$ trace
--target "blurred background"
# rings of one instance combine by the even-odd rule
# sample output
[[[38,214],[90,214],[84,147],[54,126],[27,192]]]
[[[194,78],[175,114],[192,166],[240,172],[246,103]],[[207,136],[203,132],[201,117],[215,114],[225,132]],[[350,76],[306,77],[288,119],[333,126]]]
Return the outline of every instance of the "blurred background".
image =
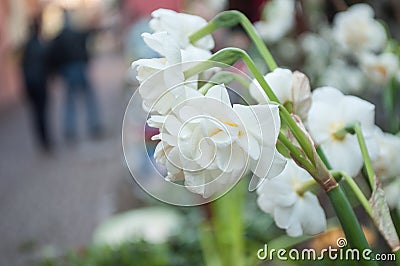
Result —
[[[207,216],[207,209],[170,207],[149,197],[134,183],[125,164],[121,142],[121,131],[124,112],[130,97],[137,87],[134,74],[128,68],[134,59],[157,56],[145,46],[140,37],[141,32],[149,32],[148,23],[152,11],[160,7],[198,15],[208,20],[224,9],[237,9],[243,11],[253,22],[260,19],[265,0],[240,1],[192,0],[0,0],[0,265],[118,265],[151,265],[165,265],[165,258],[173,265],[202,265],[197,229],[198,221]],[[330,23],[334,14],[341,10],[342,1],[304,0],[303,4],[312,8],[311,16],[297,11],[295,27],[291,34],[291,40],[284,48],[272,46],[279,63],[303,70],[304,57],[297,55],[301,46],[295,39],[307,30],[313,30],[319,18]],[[386,20],[393,38],[399,38],[400,8],[397,0],[367,1],[374,7],[377,17]],[[257,238],[273,225],[269,217],[257,210],[254,195],[250,195],[247,223],[249,237]],[[218,31],[215,35],[217,49],[228,45],[251,49],[249,41],[239,28],[232,31]],[[125,253],[109,249],[96,249],[95,243],[123,243],[128,236],[132,239],[147,240],[127,247]],[[164,243],[169,233],[179,231],[167,246],[148,247],[146,243]],[[376,94],[366,93],[364,97],[375,99]],[[174,228],[185,220],[185,228]],[[81,92],[74,88],[77,84],[84,88]],[[345,1],[349,4],[363,1]],[[269,236],[276,234],[276,227]],[[305,20],[304,16],[315,20]],[[134,232],[127,233],[126,228]]]

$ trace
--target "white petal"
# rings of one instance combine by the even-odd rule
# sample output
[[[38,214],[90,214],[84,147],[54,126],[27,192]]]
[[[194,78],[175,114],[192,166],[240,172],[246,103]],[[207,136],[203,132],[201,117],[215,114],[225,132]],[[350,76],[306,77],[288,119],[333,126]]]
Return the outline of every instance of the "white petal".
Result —
[[[277,226],[280,228],[285,229],[289,228],[289,226],[291,226],[293,222],[294,216],[294,207],[292,206],[290,207],[282,207],[276,208],[275,207],[273,216]]]
[[[304,233],[312,235],[320,233],[325,231],[327,227],[326,219],[324,211],[321,206],[316,196],[310,192],[306,192],[303,196],[302,200],[300,200],[301,210],[299,214],[301,222],[301,225],[303,229]]]
[[[321,146],[324,152],[333,169],[343,171],[352,176],[356,176],[362,167],[363,163],[361,154],[356,137],[353,135],[347,135],[343,141],[325,142]]]
[[[291,71],[287,69],[277,68],[272,72],[268,73],[265,77],[265,78],[267,82],[278,98],[282,103],[284,103],[288,101],[293,101],[292,97],[292,91],[291,93],[292,87],[293,75]]]
[[[231,104],[228,92],[224,85],[215,85],[209,89],[205,96],[208,97],[216,99],[230,106]]]
[[[341,101],[344,96],[342,92],[335,88],[331,87],[322,87],[314,90],[312,94],[312,101],[315,102],[324,102],[328,103],[337,102]]]
[[[181,62],[181,54],[179,46],[173,38],[166,32],[160,32],[158,33],[151,34],[147,33],[143,33],[142,35],[143,39],[148,46],[152,49],[157,52],[161,55],[166,57],[167,61],[171,64],[175,64]]]
[[[263,185],[262,184],[267,182],[267,180],[276,177],[281,174],[284,175],[283,171],[287,165],[288,160],[281,155],[276,149],[275,151],[275,155],[274,155],[272,163],[269,169],[267,170],[267,168],[262,169],[257,165],[258,169],[257,173],[260,174],[264,174],[262,175],[258,175],[254,172],[253,171],[254,174],[251,179],[249,185],[249,191],[253,191],[259,187]],[[254,163],[253,161],[250,165],[250,169],[254,169]],[[258,164],[262,166],[262,161],[259,161]],[[261,172],[264,171],[268,171],[266,172],[268,173]]]
[[[235,104],[233,108],[235,112],[244,126],[246,130],[246,134],[251,134],[258,140],[260,145],[269,145],[274,146],[276,142],[279,133],[280,127],[280,123],[279,110],[276,105],[266,105],[246,106]]]
[[[249,91],[252,98],[258,103],[262,103],[264,104],[269,102],[269,98],[268,97],[259,83],[255,78],[250,85],[249,87]]]

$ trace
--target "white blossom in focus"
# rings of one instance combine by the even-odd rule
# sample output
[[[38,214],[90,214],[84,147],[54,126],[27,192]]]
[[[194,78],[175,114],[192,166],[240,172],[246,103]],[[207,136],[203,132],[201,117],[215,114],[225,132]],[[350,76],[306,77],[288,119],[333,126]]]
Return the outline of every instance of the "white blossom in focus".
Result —
[[[191,83],[186,81],[195,81],[198,77],[193,75],[189,80],[185,80],[183,71],[197,62],[194,61],[205,60],[211,58],[211,52],[190,45],[185,49],[181,49],[171,35],[166,32],[160,32],[152,34],[146,33],[142,35],[145,42],[149,47],[164,57],[162,58],[140,59],[132,63],[132,67],[137,69],[137,79],[140,83],[139,92],[143,99],[143,106],[145,110],[151,110],[162,114],[168,112],[173,105],[189,97],[199,94],[196,90],[191,90],[191,88],[197,88],[197,84],[194,82]],[[195,62],[191,64],[188,62]]]
[[[288,69],[278,68],[264,76],[265,79],[279,100],[282,104],[291,103],[293,108],[293,112],[305,120],[311,104],[311,92],[308,78],[302,73],[298,71],[293,72]],[[259,103],[266,103],[269,101],[267,96],[257,80],[254,79],[249,88],[251,96]]]
[[[372,54],[368,53],[364,53],[360,58],[361,66],[365,73],[367,77],[375,83],[382,86],[386,84],[389,80],[395,76],[399,68],[398,58],[395,54],[391,53],[383,53],[379,55]]]
[[[295,16],[295,0],[272,0],[268,2],[264,7],[262,15],[262,19],[254,24],[255,28],[263,39],[268,42],[275,42],[282,38],[286,34],[293,28]]]
[[[152,115],[148,122],[149,126],[159,128],[160,134],[152,138],[160,141],[155,150],[155,161],[165,166],[168,173],[167,180],[174,181],[183,180],[186,187],[191,191],[199,194],[206,198],[216,194],[224,193],[234,185],[243,175],[247,170],[251,170],[259,178],[273,177],[281,172],[286,162],[276,150],[275,146],[280,128],[280,121],[277,105],[267,105],[245,106],[236,104],[232,106],[226,89],[223,85],[215,85],[204,95],[188,99],[178,105],[166,116]]]
[[[168,32],[180,46],[180,48],[185,49],[190,45],[189,36],[201,28],[207,25],[207,21],[204,19],[198,16],[182,13],[178,13],[172,10],[164,9],[157,9],[151,13],[153,18],[150,22],[150,27],[156,32]],[[196,47],[206,50],[210,50],[214,48],[214,41],[211,35],[207,35],[195,43]]]
[[[379,154],[376,160],[373,161],[373,164],[376,175],[381,179],[385,179],[392,178],[400,176],[400,159],[399,155],[400,147],[400,137],[393,135],[389,133],[385,133],[378,127],[376,127],[374,136],[376,140],[379,147]]]
[[[386,35],[384,27],[376,20],[374,18],[374,11],[368,4],[355,4],[348,8],[346,11],[340,12],[334,17],[333,35],[338,44],[345,50],[351,52],[356,53],[364,51],[378,51],[382,49],[386,41]]]
[[[164,57],[158,58],[144,59],[140,59],[132,63],[132,67],[136,67],[138,72],[137,79],[140,83],[147,78],[158,71],[164,69],[168,66],[184,62],[187,62],[199,60],[208,60],[211,56],[211,52],[203,49],[197,48],[191,45],[187,46],[185,49],[181,49],[175,39],[168,32],[161,32],[152,34],[146,33],[142,34],[143,39],[150,48]]]
[[[356,176],[361,169],[363,164],[363,160],[357,139],[355,135],[347,134],[338,137],[336,133],[344,128],[357,122],[361,123],[363,133],[371,158],[375,159],[379,152],[374,137],[375,126],[374,122],[375,108],[373,104],[354,96],[346,96],[336,88],[328,87],[322,87],[314,91],[312,97],[312,104],[308,116],[307,125],[310,133],[315,143],[321,146],[325,154],[333,169],[343,171],[352,176]]]
[[[301,168],[292,160],[288,160],[285,169],[279,175],[272,179],[264,181],[261,186],[257,189],[258,197],[257,202],[260,209],[269,214],[274,218],[276,225],[280,228],[285,229],[287,234],[293,237],[300,236],[304,234],[309,234],[311,235],[320,233],[326,230],[326,219],[324,211],[320,205],[318,199],[313,193],[308,191],[301,195],[298,191],[304,183],[313,179],[308,172]]]

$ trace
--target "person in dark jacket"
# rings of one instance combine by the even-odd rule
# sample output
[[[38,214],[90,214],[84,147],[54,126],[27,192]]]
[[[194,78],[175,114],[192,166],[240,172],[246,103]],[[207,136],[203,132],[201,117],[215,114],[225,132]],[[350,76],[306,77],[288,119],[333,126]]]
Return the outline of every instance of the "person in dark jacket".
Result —
[[[48,151],[50,148],[50,144],[47,111],[48,104],[47,100],[48,96],[47,81],[48,72],[47,63],[47,47],[40,37],[40,17],[36,17],[33,21],[31,28],[30,35],[23,50],[22,61],[22,71],[26,94],[31,106],[35,131],[38,142],[42,149]]]
[[[87,48],[87,40],[89,36],[89,32],[79,31],[72,27],[69,14],[66,10],[64,13],[64,27],[56,38],[52,41],[50,55],[51,64],[53,69],[57,69],[61,74],[64,80],[66,89],[64,119],[64,133],[67,140],[75,140],[77,132],[76,120],[77,118],[76,109],[77,98],[83,96],[86,107],[89,128],[91,135],[95,137],[99,136],[101,129],[99,117],[98,102],[97,104],[96,96],[90,81],[87,76],[87,68],[89,60],[89,56]]]

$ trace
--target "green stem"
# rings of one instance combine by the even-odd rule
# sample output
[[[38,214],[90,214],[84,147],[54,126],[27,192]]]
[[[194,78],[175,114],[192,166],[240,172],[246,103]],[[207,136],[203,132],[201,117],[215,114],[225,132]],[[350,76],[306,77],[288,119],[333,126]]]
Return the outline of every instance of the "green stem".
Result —
[[[298,148],[289,141],[285,135],[280,132],[278,136],[279,141],[289,150],[291,157],[297,161],[308,171],[314,172],[315,170],[315,168],[307,159]]]
[[[222,49],[217,52],[208,60],[200,63],[190,68],[184,72],[185,79],[189,78],[210,68],[215,66],[226,67],[230,66],[237,62],[241,58],[250,71],[254,76],[264,90],[269,99],[273,102],[279,103],[279,100],[268,84],[263,76],[260,72],[255,64],[248,54],[244,50],[237,48],[230,47]]]
[[[269,85],[266,81],[264,77],[258,69],[254,62],[247,53],[244,52],[242,58],[243,61],[249,69],[261,86],[268,97],[272,102],[280,103],[279,99],[277,97]]]
[[[218,27],[213,21],[210,21],[209,23],[202,28],[197,31],[190,36],[189,37],[189,41],[193,44],[204,37],[210,34],[219,28]]]
[[[366,249],[371,249],[365,237],[360,225],[354,212],[343,191],[340,186],[338,186],[327,192],[328,196],[339,220],[348,242],[351,248],[355,248],[362,252],[362,251]],[[375,261],[367,261],[363,260],[362,263],[364,265],[377,265]]]
[[[358,122],[353,125],[345,128],[347,131],[352,134],[356,134],[357,138],[360,148],[368,178],[369,184],[372,190],[374,189],[375,183],[374,178],[375,180],[375,175],[371,160],[368,151],[367,147],[362,131],[361,124]]]
[[[275,61],[267,47],[256,31],[252,24],[246,16],[240,12],[235,10],[231,10],[229,11],[221,12],[205,26],[190,36],[189,39],[191,43],[195,43],[195,42],[216,30],[220,28],[236,26],[239,22],[244,29],[257,48],[265,62],[267,63],[268,68],[272,71],[278,67]]]
[[[242,14],[240,14],[242,18],[240,21],[242,26],[245,30],[249,36],[250,38],[254,43],[257,49],[266,63],[270,71],[276,70],[277,66],[277,65],[273,57],[264,42],[260,37],[256,31],[254,27],[247,17]]]
[[[206,84],[199,89],[199,91],[203,94],[207,93],[208,90],[215,85],[220,84],[228,84],[235,80],[236,81],[240,83],[243,87],[248,88],[250,84],[251,83],[247,80],[243,78],[238,74],[232,72],[226,71],[221,71],[217,73],[216,73]]]
[[[336,178],[338,178],[343,177],[353,191],[356,196],[365,210],[372,219],[372,210],[370,205],[368,201],[365,196],[356,183],[352,177],[345,173],[340,171],[331,171],[332,175]]]
[[[295,138],[296,139],[308,158],[309,158],[312,164],[315,164],[314,152],[313,151],[314,148],[310,142],[308,138],[304,133],[302,129],[299,127],[290,114],[283,105],[279,105],[280,114],[281,118],[286,122],[292,133]]]
[[[298,195],[303,195],[305,192],[319,188],[320,188],[319,184],[317,183],[315,179],[311,179],[307,181],[306,181],[301,184],[301,186],[296,189],[296,193],[300,194]]]
[[[314,152],[314,148],[312,144],[301,128],[297,124],[284,106],[280,104],[279,100],[268,84],[265,79],[256,66],[253,61],[247,53],[241,49],[237,48],[225,48],[214,54],[209,60],[198,64],[189,69],[184,72],[185,78],[188,78],[205,70],[216,64],[224,66],[229,66],[235,63],[240,58],[241,58],[264,90],[270,100],[279,104],[280,114],[281,119],[286,122],[297,141],[313,165],[315,164]]]
[[[200,243],[203,255],[204,262],[206,266],[222,266],[222,264],[218,253],[217,250],[216,244],[214,240],[214,236],[210,226],[206,224],[203,224],[199,226],[198,230],[199,240],[200,238]]]
[[[317,153],[327,168],[329,170],[333,169],[332,168],[326,156],[321,147],[322,146],[318,146],[316,150],[317,150]]]
[[[244,266],[245,262],[245,251],[244,243],[245,245],[244,232],[243,215],[245,184],[244,180],[236,185],[233,189],[220,198],[211,203],[212,211],[212,220],[215,232],[216,241],[221,260],[223,265],[233,265]]]

